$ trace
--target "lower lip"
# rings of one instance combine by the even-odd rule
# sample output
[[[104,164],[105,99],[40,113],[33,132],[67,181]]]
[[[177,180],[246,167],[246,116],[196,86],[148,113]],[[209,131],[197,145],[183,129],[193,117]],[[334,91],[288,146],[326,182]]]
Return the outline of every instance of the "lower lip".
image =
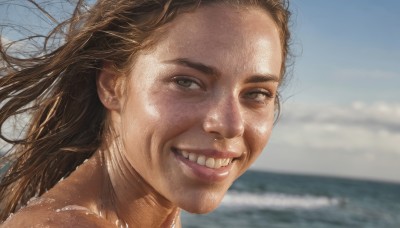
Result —
[[[181,164],[181,166],[186,174],[199,180],[206,182],[220,182],[225,180],[228,178],[232,168],[232,161],[229,165],[215,169],[213,169],[200,165],[185,158],[179,153],[175,152],[173,152],[176,158]]]

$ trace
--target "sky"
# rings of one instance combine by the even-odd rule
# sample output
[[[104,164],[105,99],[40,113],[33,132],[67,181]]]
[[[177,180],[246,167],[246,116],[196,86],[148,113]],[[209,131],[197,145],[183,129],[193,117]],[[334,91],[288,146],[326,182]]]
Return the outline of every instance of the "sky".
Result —
[[[270,142],[252,168],[277,172],[335,176],[400,182],[400,4],[398,0],[291,0],[292,20],[291,26],[293,39],[292,44],[294,64],[288,81],[282,91],[283,105],[281,117],[274,129]],[[36,15],[15,13],[15,7],[5,7],[5,3],[10,2],[27,6],[25,0],[0,0],[0,23],[6,24],[5,16],[39,31],[52,24],[46,17],[39,22]],[[3,41],[18,35],[8,31],[3,31]],[[40,0],[44,3],[53,1]]]
[[[291,0],[291,8],[293,12],[292,23],[294,64],[290,79],[282,92],[284,101],[281,118],[275,127],[272,138],[253,168],[279,172],[335,176],[400,182],[400,1],[394,0],[321,0],[305,0],[297,1]]]

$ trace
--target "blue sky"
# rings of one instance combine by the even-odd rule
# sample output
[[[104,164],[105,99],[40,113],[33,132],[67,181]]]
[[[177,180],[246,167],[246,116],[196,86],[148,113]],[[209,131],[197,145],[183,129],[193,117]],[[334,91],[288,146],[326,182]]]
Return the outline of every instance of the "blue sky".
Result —
[[[348,1],[344,0],[320,1],[303,0],[301,1],[292,1],[292,7],[297,21],[294,25],[295,45],[295,52],[300,53],[296,60],[295,76],[300,88],[296,91],[301,96],[314,101],[335,102],[348,102],[351,98],[368,102],[375,101],[396,101],[399,93],[395,90],[400,83],[399,71],[400,49],[400,2],[394,0],[374,1],[356,0]]]
[[[392,0],[375,1],[371,0],[327,0],[323,1],[309,0],[291,1],[293,17],[294,52],[296,56],[292,79],[287,87],[283,92],[285,100],[282,118],[276,127],[271,141],[254,167],[267,170],[300,173],[305,173],[395,181],[400,181],[400,30],[400,1]]]
[[[280,172],[303,173],[396,181],[400,183],[400,23],[400,0],[292,0],[293,22],[292,30],[295,61],[292,78],[283,92],[284,103],[282,117],[275,129],[269,144],[253,168]],[[6,8],[3,3],[13,3],[28,6],[25,0],[1,0],[0,5],[0,23],[6,23],[5,17],[39,31],[48,26],[49,20],[39,21],[34,15],[28,16],[23,10],[17,12],[15,7]],[[13,32],[3,31],[4,39],[13,38]],[[50,1],[40,0],[45,3]]]

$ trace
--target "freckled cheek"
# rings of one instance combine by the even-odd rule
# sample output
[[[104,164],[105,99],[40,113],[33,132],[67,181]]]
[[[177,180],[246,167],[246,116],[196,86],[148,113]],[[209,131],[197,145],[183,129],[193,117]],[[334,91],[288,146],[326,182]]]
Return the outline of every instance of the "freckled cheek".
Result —
[[[175,134],[171,131],[178,131],[187,128],[187,125],[192,123],[197,117],[198,111],[196,112],[197,106],[185,103],[176,99],[168,94],[156,94],[155,96],[151,96],[147,98],[142,110],[144,114],[141,125],[145,124],[147,128],[153,128],[153,136],[157,135],[159,137],[167,137],[169,136],[164,134]]]
[[[150,100],[154,101],[152,102],[148,102],[146,105],[146,112],[152,117],[157,118],[163,120],[169,119],[169,117],[179,115],[183,115],[187,108],[179,103],[180,102],[169,97],[155,97],[157,98],[149,99]]]

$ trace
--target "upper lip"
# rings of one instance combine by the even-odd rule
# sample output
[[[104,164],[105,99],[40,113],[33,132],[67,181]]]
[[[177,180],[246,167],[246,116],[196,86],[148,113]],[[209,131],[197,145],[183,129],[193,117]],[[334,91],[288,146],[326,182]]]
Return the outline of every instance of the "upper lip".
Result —
[[[241,153],[237,152],[229,151],[225,150],[209,149],[190,149],[173,147],[173,150],[181,151],[185,151],[189,153],[193,153],[206,156],[206,157],[219,158],[223,159],[224,158],[237,158],[241,156]]]

